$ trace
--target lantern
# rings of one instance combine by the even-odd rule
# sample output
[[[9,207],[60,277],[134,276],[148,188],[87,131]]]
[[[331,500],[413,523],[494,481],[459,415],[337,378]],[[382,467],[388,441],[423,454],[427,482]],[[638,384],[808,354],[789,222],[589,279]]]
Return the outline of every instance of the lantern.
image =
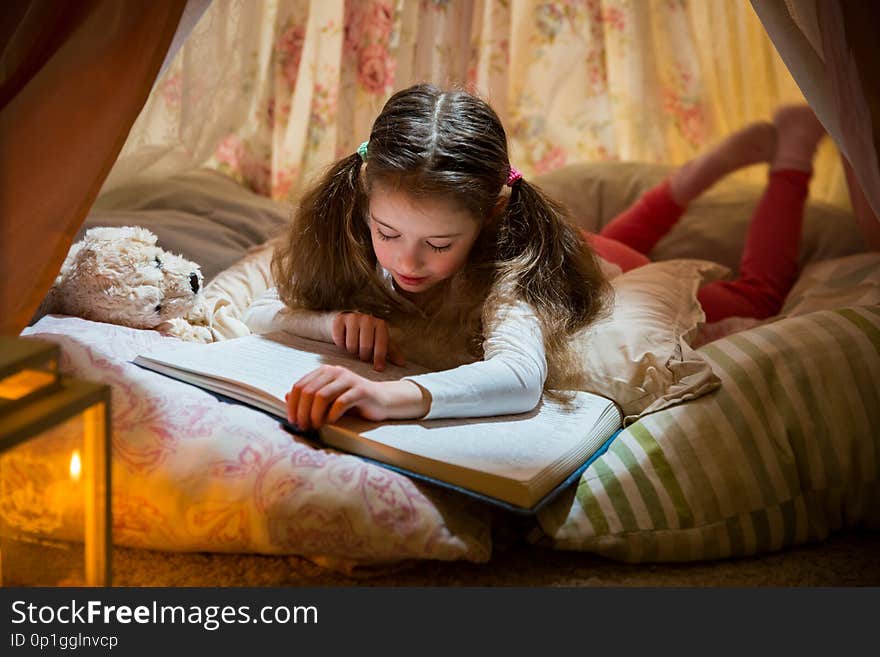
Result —
[[[5,586],[110,586],[111,578],[110,390],[108,386],[62,376],[59,372],[60,349],[54,343],[23,337],[0,336],[0,581]]]

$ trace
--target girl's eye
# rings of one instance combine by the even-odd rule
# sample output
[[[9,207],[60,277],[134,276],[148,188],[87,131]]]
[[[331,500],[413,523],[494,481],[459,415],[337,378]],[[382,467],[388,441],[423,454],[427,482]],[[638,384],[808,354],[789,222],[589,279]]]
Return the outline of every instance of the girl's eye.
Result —
[[[451,248],[451,244],[449,244],[442,246],[437,246],[433,244],[429,243],[427,243],[434,251],[439,253],[442,252],[449,250]]]
[[[376,231],[378,236],[380,240],[387,240],[394,239],[398,237],[397,235],[390,235],[384,234],[381,230],[377,229]]]

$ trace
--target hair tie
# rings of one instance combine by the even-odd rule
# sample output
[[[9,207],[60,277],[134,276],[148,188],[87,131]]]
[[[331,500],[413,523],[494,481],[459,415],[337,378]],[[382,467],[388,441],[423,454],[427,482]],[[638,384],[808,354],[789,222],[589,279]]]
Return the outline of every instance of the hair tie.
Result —
[[[509,172],[506,184],[508,187],[512,187],[514,183],[522,179],[522,174],[515,167],[511,166],[509,168]]]
[[[358,155],[361,157],[362,161],[366,162],[368,151],[368,147],[369,141],[364,141],[366,142],[361,143],[357,150]]]

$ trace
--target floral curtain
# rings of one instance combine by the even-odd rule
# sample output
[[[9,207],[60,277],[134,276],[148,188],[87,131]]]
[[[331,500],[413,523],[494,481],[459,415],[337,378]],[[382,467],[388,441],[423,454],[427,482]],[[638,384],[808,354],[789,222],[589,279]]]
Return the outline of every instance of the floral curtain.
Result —
[[[392,92],[420,80],[475,90],[492,103],[507,126],[513,161],[527,176],[547,172],[573,162],[618,159],[679,164],[725,134],[751,120],[768,119],[778,102],[802,102],[802,97],[747,0],[571,0],[556,2],[525,0],[215,0],[161,79],[134,127],[104,190],[139,176],[160,177],[204,165],[224,171],[259,193],[282,200],[297,193],[315,174],[367,138],[372,121]],[[813,197],[846,204],[846,190],[836,152],[828,139],[818,163]],[[764,173],[755,167],[740,176],[758,182]]]

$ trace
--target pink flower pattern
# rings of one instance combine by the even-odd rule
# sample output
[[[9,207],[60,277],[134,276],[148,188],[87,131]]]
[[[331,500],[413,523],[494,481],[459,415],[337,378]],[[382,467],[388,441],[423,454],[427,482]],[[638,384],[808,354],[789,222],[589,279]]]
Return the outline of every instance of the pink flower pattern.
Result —
[[[165,78],[161,84],[160,91],[165,104],[171,109],[179,109],[182,96],[182,77],[181,73],[177,72]]]
[[[305,37],[305,30],[303,25],[291,25],[282,33],[277,42],[275,50],[283,78],[292,89],[296,85]]]
[[[219,165],[220,170],[238,180],[256,193],[268,196],[270,192],[270,168],[266,159],[252,153],[247,144],[234,134],[229,134],[221,143],[214,156]]]
[[[566,164],[567,156],[565,149],[558,145],[554,145],[534,165],[535,171],[539,174],[547,173],[562,167]]]
[[[551,41],[560,33],[563,28],[563,22],[565,18],[565,12],[562,6],[558,3],[544,3],[537,6],[535,10],[535,23],[538,30]]]
[[[378,43],[373,43],[360,50],[358,57],[358,80],[362,87],[369,92],[378,95],[385,93],[392,88],[394,79],[395,62],[388,52],[386,47]]]
[[[703,104],[700,97],[690,90],[694,86],[692,72],[680,65],[675,69],[675,76],[672,85],[662,87],[661,92],[663,110],[672,120],[674,125],[679,133],[692,147],[696,148],[705,143],[707,136],[707,123]]]
[[[394,25],[394,13],[391,3],[387,0],[372,0],[360,2],[346,3],[346,18],[344,32],[344,45],[346,57],[356,59],[357,80],[361,87],[369,93],[379,95],[387,94],[393,88],[396,62],[389,49],[389,44]]]

